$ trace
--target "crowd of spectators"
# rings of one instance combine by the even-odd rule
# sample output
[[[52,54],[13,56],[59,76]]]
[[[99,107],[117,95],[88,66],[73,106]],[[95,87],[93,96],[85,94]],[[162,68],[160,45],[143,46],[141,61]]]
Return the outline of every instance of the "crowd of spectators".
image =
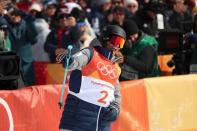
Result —
[[[124,71],[125,65],[131,67],[130,71],[136,73],[131,77],[121,79],[124,80],[128,80],[155,76],[159,75],[157,68],[158,68],[157,59],[157,49],[159,44],[157,39],[159,31],[163,29],[175,29],[185,33],[195,34],[196,32],[195,26],[193,26],[196,21],[197,7],[195,0],[11,0],[3,0],[0,4],[0,44],[3,39],[3,31],[6,32],[6,36],[10,36],[5,40],[12,46],[7,46],[8,50],[16,52],[21,57],[21,68],[25,79],[26,85],[34,85],[34,76],[33,61],[41,61],[55,63],[56,54],[64,51],[70,44],[74,46],[73,53],[74,53],[83,48],[88,47],[91,41],[95,38],[100,36],[100,30],[107,25],[112,24],[121,26],[127,34],[127,40],[124,48],[122,52],[125,57],[124,65],[120,65]],[[196,44],[196,36],[193,34],[192,41]],[[136,43],[143,43],[142,46],[137,45]]]

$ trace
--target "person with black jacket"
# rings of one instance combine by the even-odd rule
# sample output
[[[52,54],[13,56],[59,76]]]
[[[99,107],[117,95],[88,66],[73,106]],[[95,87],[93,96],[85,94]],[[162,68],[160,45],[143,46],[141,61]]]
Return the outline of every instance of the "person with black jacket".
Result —
[[[138,27],[134,21],[130,20],[129,20],[124,23],[124,27],[127,37],[127,41],[122,51],[122,52],[124,56],[124,62],[121,66],[122,71],[121,74],[120,79],[121,81],[126,80],[131,80],[140,78],[153,77],[158,75],[159,74],[157,58],[157,53],[158,43],[154,37],[146,34],[139,30]]]

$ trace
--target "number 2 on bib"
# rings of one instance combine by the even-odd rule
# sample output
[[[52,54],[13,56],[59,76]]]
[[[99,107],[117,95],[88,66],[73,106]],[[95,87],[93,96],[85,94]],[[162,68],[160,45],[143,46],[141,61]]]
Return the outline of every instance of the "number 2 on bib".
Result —
[[[102,97],[97,101],[104,104],[106,104],[105,98],[106,99],[108,95],[108,92],[104,90],[100,92],[102,95]]]

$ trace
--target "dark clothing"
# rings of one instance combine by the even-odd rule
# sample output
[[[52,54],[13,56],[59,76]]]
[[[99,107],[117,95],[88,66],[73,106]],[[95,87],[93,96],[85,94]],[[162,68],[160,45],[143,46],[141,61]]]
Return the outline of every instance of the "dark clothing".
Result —
[[[121,100],[119,86],[120,86],[118,81],[116,82],[114,90],[114,94],[115,100],[111,101],[109,106],[105,107],[102,107],[92,103],[83,100],[78,97],[77,97],[72,93],[77,93],[75,94],[81,93],[81,88],[83,88],[83,84],[84,74],[83,70],[84,68],[88,68],[89,69],[86,65],[90,65],[92,61],[92,60],[96,61],[95,56],[95,50],[98,54],[99,51],[99,56],[106,57],[104,58],[110,60],[112,57],[111,52],[105,48],[104,48],[100,46],[100,42],[96,39],[94,39],[90,45],[94,47],[94,50],[92,47],[83,49],[79,52],[73,55],[71,58],[73,57],[73,63],[70,63],[68,69],[72,70],[70,77],[69,84],[69,93],[66,100],[65,104],[64,109],[60,123],[60,129],[69,129],[73,131],[96,131],[97,121],[98,119],[98,131],[110,131],[110,126],[111,122],[115,120],[117,117],[120,111],[120,104]],[[98,81],[102,80],[101,78],[97,78]],[[89,79],[94,79],[92,75]]]
[[[157,48],[158,44],[156,40],[152,37],[142,33],[140,37],[136,43],[131,47],[128,47],[127,44],[125,46],[122,51],[125,58],[124,64],[125,64],[130,67],[132,71],[136,71],[137,74],[138,72],[138,77],[141,78],[151,77],[156,76],[158,75],[158,71],[157,54]],[[124,71],[124,68],[121,70]],[[123,77],[122,75],[120,78]]]
[[[197,73],[197,34],[195,33],[193,34],[191,34],[189,38],[190,41],[189,41],[191,44],[192,49],[191,47],[192,50],[191,56],[190,69],[190,73]]]
[[[132,18],[132,20],[134,20],[139,28],[141,30],[147,34],[149,35],[156,36],[159,30],[158,27],[157,14],[156,12],[152,12],[154,15],[152,17],[149,15],[147,10],[145,9],[141,9],[137,11]],[[165,14],[164,13],[160,13],[158,14],[163,15],[163,19],[164,29],[169,29],[170,27]]]
[[[56,62],[55,50],[58,48],[58,43],[57,36],[58,38],[57,33],[57,29],[55,29],[51,30],[51,31],[48,35],[45,43],[44,46],[45,51],[49,54],[50,60],[50,62],[54,62],[52,63]]]
[[[191,31],[192,27],[192,18],[191,13],[187,12],[186,12],[183,14],[178,13],[174,11],[173,13],[169,18],[169,24],[172,29],[179,29],[179,30],[184,32],[186,33]]]
[[[8,18],[9,24],[9,36],[11,43],[11,50],[15,52],[21,59],[21,69],[24,76],[25,84],[28,85],[33,85],[34,83],[34,71],[32,61],[33,63],[32,48],[32,43],[33,45],[36,41],[36,35],[37,35],[33,24],[32,23],[28,23],[23,19],[19,22],[21,23],[12,23]]]
[[[80,31],[78,27],[77,26],[70,28],[65,31],[64,34],[62,34],[61,38],[60,42],[61,40],[60,46],[58,42],[58,37],[61,37],[59,36],[58,36],[57,32],[58,28],[51,30],[51,31],[47,37],[46,41],[44,45],[44,47],[45,51],[49,54],[50,60],[50,61],[54,63],[55,62],[56,62],[55,50],[58,48],[65,48],[65,49],[69,46],[67,45],[72,45],[73,47],[72,53],[73,51],[73,53],[79,50],[80,44],[79,45],[80,40],[79,42],[80,36]]]
[[[154,58],[155,54],[155,50],[154,48],[150,46],[146,46],[140,53],[139,52],[138,59],[134,57],[126,57],[126,63],[127,63],[131,66],[137,70],[141,72],[147,72],[148,70],[152,65],[153,59],[151,58]],[[141,61],[138,60],[140,59]]]
[[[136,23],[140,30],[141,30],[146,33],[150,35],[154,35],[153,36],[155,35],[157,30],[157,26],[156,19],[151,18],[147,13],[147,11],[143,9],[139,9],[141,10],[138,10],[134,16],[132,18]]]
[[[70,129],[73,131],[95,131],[96,129],[96,123],[99,110],[100,107],[89,103],[81,100],[78,98],[74,96],[69,94],[67,97],[66,104],[64,107],[64,112],[63,112],[60,124],[60,127],[63,129]],[[106,108],[102,108],[99,119],[99,126],[98,131],[109,131],[110,123],[111,122],[103,119],[102,118],[102,114],[105,114],[106,110],[107,112]]]
[[[72,51],[73,53],[79,51],[80,45],[80,39],[81,35],[82,35],[78,26],[77,24],[76,26],[72,27],[69,28],[68,31],[65,32],[62,38],[62,47],[66,49],[68,46],[68,45],[72,45],[73,47]]]

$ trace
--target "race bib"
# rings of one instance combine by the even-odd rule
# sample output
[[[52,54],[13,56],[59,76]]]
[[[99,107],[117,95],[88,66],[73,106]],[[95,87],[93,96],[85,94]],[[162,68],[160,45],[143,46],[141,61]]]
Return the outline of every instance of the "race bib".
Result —
[[[100,106],[105,107],[109,106],[110,102],[113,101],[114,101],[114,86],[111,84],[107,82],[97,79],[83,76],[82,79],[81,88],[79,93],[76,93],[69,91],[69,93],[87,102]]]

